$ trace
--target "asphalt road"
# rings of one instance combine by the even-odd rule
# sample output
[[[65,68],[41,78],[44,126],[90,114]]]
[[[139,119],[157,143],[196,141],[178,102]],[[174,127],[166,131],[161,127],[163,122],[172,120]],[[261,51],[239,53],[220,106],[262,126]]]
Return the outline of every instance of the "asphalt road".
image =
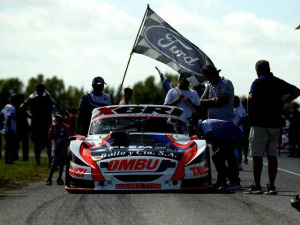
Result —
[[[41,224],[45,225],[50,224],[131,224],[203,224],[207,225],[212,224],[247,224],[280,225],[285,224],[294,225],[300,225],[300,212],[290,206],[290,200],[300,190],[300,158],[289,158],[285,152],[279,156],[279,171],[277,179],[277,188],[279,192],[277,196],[243,194],[243,190],[252,184],[251,160],[248,165],[243,164],[244,171],[240,172],[242,190],[230,194],[206,192],[181,192],[117,193],[75,194],[68,194],[61,185],[46,186],[43,182],[32,184],[20,190],[9,192],[4,195],[0,196],[0,224]],[[263,167],[262,184],[267,184],[267,177],[266,166]],[[215,178],[215,171],[213,166],[213,178]]]

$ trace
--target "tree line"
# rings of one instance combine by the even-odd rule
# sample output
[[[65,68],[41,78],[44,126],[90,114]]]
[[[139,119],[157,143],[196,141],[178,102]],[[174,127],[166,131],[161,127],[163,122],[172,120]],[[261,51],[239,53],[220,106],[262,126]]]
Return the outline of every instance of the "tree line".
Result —
[[[49,78],[45,78],[43,74],[39,74],[35,77],[30,78],[27,84],[25,84],[18,78],[0,79],[0,111],[8,102],[9,104],[10,97],[13,93],[18,94],[24,94],[25,99],[28,99],[29,97],[35,90],[36,85],[41,83],[45,85],[47,90],[56,101],[58,105],[62,107],[67,110],[73,109],[77,109],[81,98],[84,94],[91,90],[84,90],[84,88],[79,88],[74,86],[70,86],[66,87],[63,80],[56,76]],[[133,94],[131,102],[134,104],[163,104],[166,93],[164,92],[160,79],[156,79],[154,75],[150,75],[147,79],[143,81],[139,81],[131,86],[133,90]],[[118,102],[123,96],[123,90],[121,90],[121,96],[117,99],[118,92],[120,87],[116,89],[108,85],[105,86],[104,92],[110,95],[112,100],[114,104],[118,104]],[[167,77],[169,81],[176,85],[177,84],[178,76],[177,75],[169,74],[164,75]]]
[[[63,80],[56,76],[45,79],[43,74],[39,74],[35,77],[30,78],[26,85],[18,78],[0,79],[0,111],[9,101],[10,97],[13,93],[20,94],[24,94],[25,99],[29,98],[30,94],[34,92],[37,84],[43,83],[46,87],[47,90],[61,107],[66,110],[77,109],[81,98],[84,94],[91,90],[86,90],[73,86],[66,87]],[[159,76],[150,75],[143,81],[139,81],[133,84],[130,88],[134,89],[131,103],[136,104],[163,104],[166,94],[161,84]],[[118,96],[119,88],[110,87],[109,84],[105,86],[104,92],[110,95],[113,103],[118,104],[123,94],[123,89],[121,92],[121,96],[117,100]],[[300,105],[295,102],[286,104],[283,108],[283,116],[288,120],[295,106],[297,109]],[[167,73],[165,75],[169,82],[173,83],[176,86],[178,82],[178,75]],[[247,97],[243,96],[240,96],[241,100]]]

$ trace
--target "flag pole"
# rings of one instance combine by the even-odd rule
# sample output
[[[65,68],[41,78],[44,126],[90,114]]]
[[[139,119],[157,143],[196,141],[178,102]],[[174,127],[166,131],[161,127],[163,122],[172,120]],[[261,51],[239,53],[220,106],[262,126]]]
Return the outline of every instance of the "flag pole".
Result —
[[[133,54],[133,50],[138,40],[138,38],[141,32],[141,30],[144,24],[147,13],[149,8],[149,4],[147,4],[147,8],[145,13],[141,24],[136,37],[134,44],[132,48],[132,50],[130,54],[128,62],[124,73],[121,85],[118,92],[117,99],[117,105],[120,100],[119,97],[120,99],[120,94],[122,89],[126,74],[127,74],[127,72],[131,58]]]

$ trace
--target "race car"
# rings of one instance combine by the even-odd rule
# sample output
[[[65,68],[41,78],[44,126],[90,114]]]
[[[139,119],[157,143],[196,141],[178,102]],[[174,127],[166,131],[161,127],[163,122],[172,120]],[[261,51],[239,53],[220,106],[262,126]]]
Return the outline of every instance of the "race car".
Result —
[[[114,105],[97,108],[93,110],[88,134],[86,137],[78,135],[71,138],[68,153],[68,158],[66,168],[66,184],[65,189],[70,192],[75,191],[85,191],[92,190],[97,191],[150,190],[174,190],[197,189],[205,189],[211,187],[211,175],[209,150],[206,141],[195,136],[190,137],[188,131],[183,114],[183,110],[177,107],[161,105]]]

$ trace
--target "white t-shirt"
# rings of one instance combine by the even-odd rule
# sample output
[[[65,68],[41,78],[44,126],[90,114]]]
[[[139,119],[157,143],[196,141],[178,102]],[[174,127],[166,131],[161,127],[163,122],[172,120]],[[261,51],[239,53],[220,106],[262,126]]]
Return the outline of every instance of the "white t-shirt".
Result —
[[[242,118],[246,117],[246,111],[243,106],[239,105],[238,107],[234,108],[234,117],[233,121],[236,126],[242,119]],[[243,132],[243,126],[241,125],[239,126],[238,126]]]
[[[177,99],[179,95],[178,92],[182,94],[183,94],[185,99],[190,99],[193,104],[195,105],[199,105],[199,97],[197,92],[191,89],[187,90],[183,90],[176,87],[176,89],[174,88],[170,89],[167,94],[165,100],[164,104],[167,104],[172,102]],[[191,115],[193,111],[188,105],[184,99],[181,99],[177,105],[177,107],[182,108],[184,111],[184,117],[188,126],[190,125],[188,120],[187,120]]]

